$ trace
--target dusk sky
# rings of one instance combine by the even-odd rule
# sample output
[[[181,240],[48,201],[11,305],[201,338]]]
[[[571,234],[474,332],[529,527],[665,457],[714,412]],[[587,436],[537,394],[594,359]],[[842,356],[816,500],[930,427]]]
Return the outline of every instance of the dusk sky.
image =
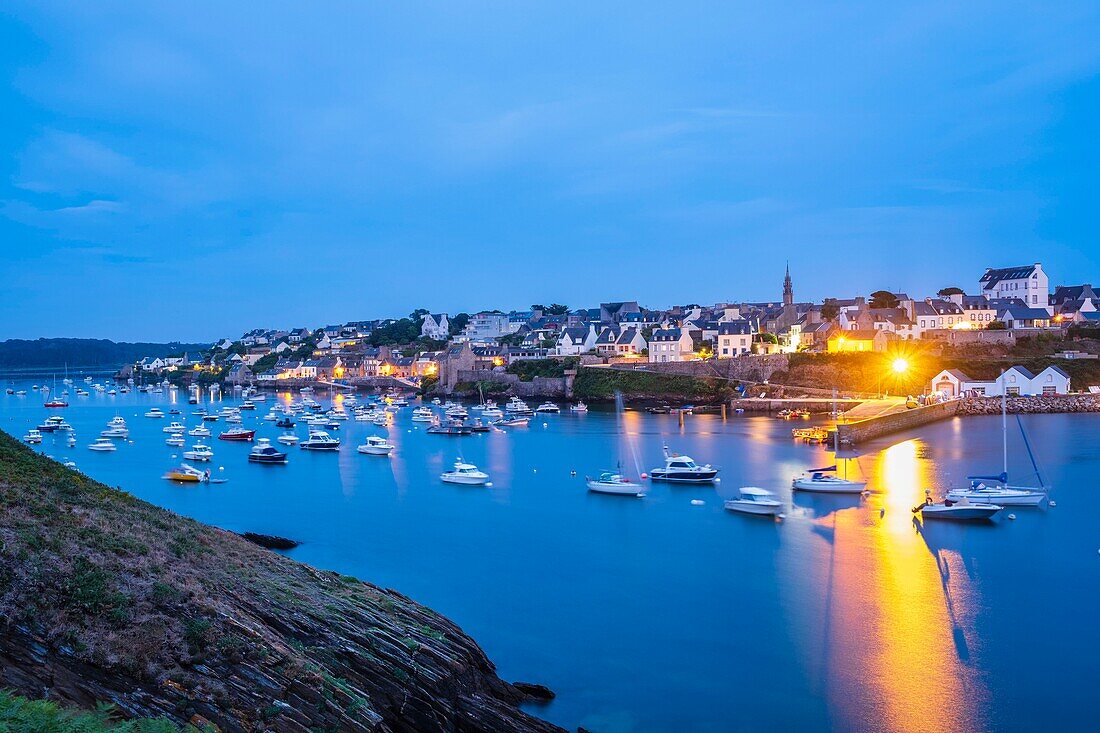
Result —
[[[418,307],[454,312],[556,301],[577,307],[630,298],[652,308],[679,303],[778,299],[788,258],[798,300],[864,294],[885,287],[923,295],[950,284],[973,290],[984,267],[1043,262],[1054,284],[1099,280],[1100,3],[925,2],[921,3],[656,3],[632,2],[247,3],[4,3],[0,27],[0,337],[81,336],[131,340],[210,340],[254,327],[291,327],[405,314]]]

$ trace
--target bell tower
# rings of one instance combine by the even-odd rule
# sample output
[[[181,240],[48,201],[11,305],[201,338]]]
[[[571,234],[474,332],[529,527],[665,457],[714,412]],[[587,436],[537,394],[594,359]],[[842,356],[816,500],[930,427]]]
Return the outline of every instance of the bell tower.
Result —
[[[789,261],[787,264],[783,288],[783,306],[790,306],[794,304],[793,289],[792,281],[789,269]]]

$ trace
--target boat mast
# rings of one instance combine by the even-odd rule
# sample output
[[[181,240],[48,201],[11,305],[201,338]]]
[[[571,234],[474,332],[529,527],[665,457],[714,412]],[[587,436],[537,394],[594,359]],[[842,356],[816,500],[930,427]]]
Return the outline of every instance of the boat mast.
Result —
[[[1007,392],[1005,376],[1006,372],[1003,372],[1001,380],[1002,400],[1002,421],[1003,465],[1002,469],[1005,480],[1007,486],[1007,398]]]

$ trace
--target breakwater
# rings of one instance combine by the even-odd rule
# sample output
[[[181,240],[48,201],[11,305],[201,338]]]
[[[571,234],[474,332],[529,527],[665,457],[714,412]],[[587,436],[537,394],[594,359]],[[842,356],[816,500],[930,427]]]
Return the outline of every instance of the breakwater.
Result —
[[[1070,394],[1068,395],[1028,396],[1008,397],[1005,402],[1006,412],[1025,414],[1100,412],[1100,394]],[[961,416],[1000,414],[1001,410],[1001,397],[973,397],[960,399],[957,414]]]
[[[854,445],[891,434],[919,427],[955,416],[959,407],[959,401],[950,401],[942,403],[908,410],[838,425],[839,441],[842,445]]]

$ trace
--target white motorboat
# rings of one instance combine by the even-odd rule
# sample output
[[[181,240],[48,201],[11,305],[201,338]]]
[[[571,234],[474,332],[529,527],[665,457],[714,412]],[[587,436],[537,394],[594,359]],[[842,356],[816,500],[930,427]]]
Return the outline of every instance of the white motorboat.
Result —
[[[619,472],[603,471],[596,478],[586,477],[586,484],[589,491],[600,493],[609,494],[641,497],[645,495],[646,489],[643,485],[625,478]]]
[[[493,406],[494,407],[487,407],[482,410],[482,417],[490,420],[503,418],[504,412],[497,407]]]
[[[570,412],[585,413],[589,410],[588,409],[587,405],[582,401],[581,401],[570,407]]]
[[[535,411],[539,413],[560,413],[560,407],[555,403],[547,401],[538,406]]]
[[[76,438],[75,433],[69,433],[67,440],[67,444],[70,448],[75,446],[77,442]]]
[[[40,444],[43,439],[42,433],[36,429],[30,429],[22,438],[23,441],[29,444]]]
[[[173,421],[168,425],[162,428],[162,431],[166,433],[183,434],[186,430],[186,426],[178,422]]]
[[[460,459],[455,462],[453,470],[442,473],[440,477],[443,482],[467,485],[483,485],[487,483],[489,479],[489,474],[481,471],[473,464],[465,463]]]
[[[329,435],[327,432],[311,430],[307,439],[299,443],[300,448],[308,450],[331,451],[338,451],[340,444],[340,440]]]
[[[709,465],[699,465],[689,456],[669,452],[668,446],[664,446],[665,464],[664,468],[655,468],[650,471],[649,476],[652,481],[664,481],[672,483],[690,483],[697,484],[714,482],[719,470]]]
[[[126,423],[125,419],[120,416],[116,415],[107,423],[108,427],[112,428],[117,427],[126,428]]]
[[[394,450],[395,446],[391,444],[384,438],[377,436],[369,436],[364,443],[357,448],[359,453],[371,455],[388,455]]]
[[[199,425],[192,429],[188,431],[187,435],[194,437],[210,437],[212,434],[210,430],[200,423]]]
[[[91,450],[96,451],[115,451],[117,448],[115,444],[108,438],[100,437],[87,447]]]
[[[297,444],[299,440],[298,436],[292,433],[287,433],[281,435],[276,438],[277,442],[286,445],[292,445]]]
[[[100,436],[104,438],[115,438],[124,439],[129,436],[128,429],[124,427],[109,427],[105,430],[101,431]]]
[[[445,415],[449,418],[463,420],[468,417],[468,413],[466,409],[459,405],[456,405],[444,411]]]
[[[185,443],[185,440],[182,434],[171,434],[165,441],[166,445],[177,447],[183,447]]]
[[[411,418],[413,422],[431,422],[435,419],[432,410],[425,406],[414,408]]]
[[[937,519],[971,521],[981,521],[991,519],[1003,509],[1002,505],[972,502],[964,498],[959,501],[947,499],[937,504],[931,500],[931,492],[926,490],[926,501],[911,510],[915,513],[920,513],[923,519]]]
[[[774,493],[758,487],[741,487],[737,498],[725,501],[724,505],[727,510],[757,515],[777,515],[783,507],[782,502],[774,498]]]
[[[526,402],[517,396],[513,396],[505,406],[505,412],[509,414],[522,415],[528,415],[533,414],[533,412]]]
[[[201,443],[193,445],[190,450],[183,452],[183,458],[189,460],[203,462],[211,460],[214,455],[213,449]]]
[[[144,413],[144,416],[148,418],[163,418],[165,415],[163,411],[159,408],[155,407]]]

